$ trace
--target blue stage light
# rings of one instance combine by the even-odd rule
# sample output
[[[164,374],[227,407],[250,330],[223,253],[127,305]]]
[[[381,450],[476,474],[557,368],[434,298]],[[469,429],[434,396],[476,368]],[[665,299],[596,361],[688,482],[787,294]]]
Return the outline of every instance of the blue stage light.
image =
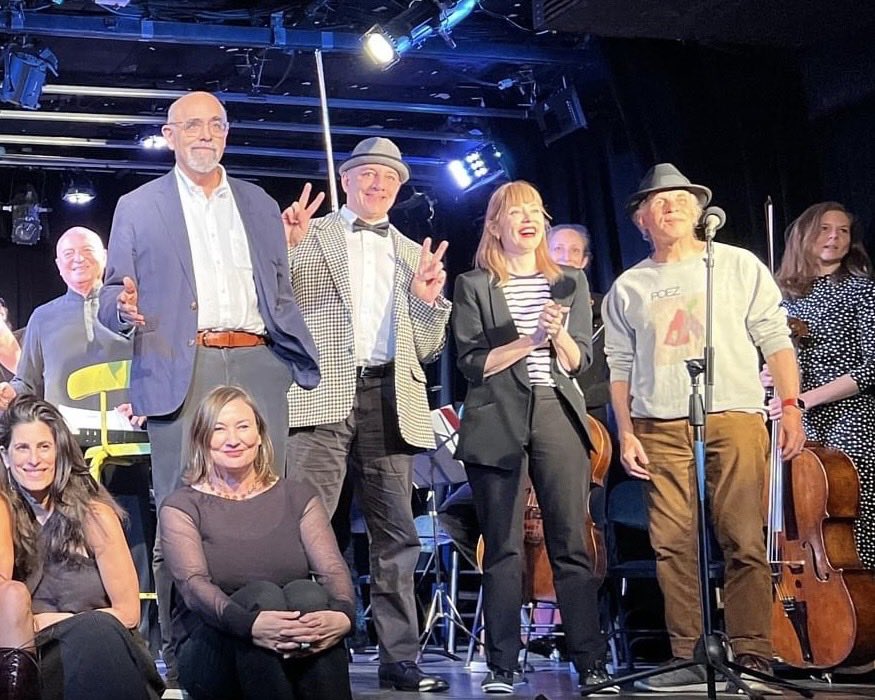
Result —
[[[502,154],[499,148],[493,143],[488,143],[468,152],[462,159],[454,160],[448,163],[448,168],[457,186],[461,189],[467,191],[491,182],[501,177],[507,177],[507,171],[502,159]]]
[[[0,91],[0,100],[33,110],[40,108],[39,102],[48,71],[57,77],[58,58],[47,48],[38,51],[35,47],[10,44],[3,51],[4,73],[2,87]]]

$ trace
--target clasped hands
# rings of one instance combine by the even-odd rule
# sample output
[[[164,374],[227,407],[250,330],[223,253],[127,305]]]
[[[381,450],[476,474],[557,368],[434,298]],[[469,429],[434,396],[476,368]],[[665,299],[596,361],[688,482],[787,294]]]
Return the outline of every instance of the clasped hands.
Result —
[[[531,336],[537,348],[542,346],[555,339],[564,328],[564,322],[565,316],[571,307],[563,306],[550,299],[544,306],[538,319],[538,325],[536,331]]]
[[[346,615],[339,611],[324,610],[307,613],[296,611],[263,611],[258,614],[252,628],[253,644],[280,654],[285,658],[307,655],[320,652],[332,646],[345,636],[350,628],[350,622]]]

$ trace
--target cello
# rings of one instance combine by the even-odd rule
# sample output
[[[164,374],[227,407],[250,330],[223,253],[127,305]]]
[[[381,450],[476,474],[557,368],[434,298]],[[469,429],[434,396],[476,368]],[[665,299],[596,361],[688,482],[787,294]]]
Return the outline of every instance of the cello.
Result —
[[[809,441],[801,454],[789,462],[781,462],[779,448],[773,448],[773,478],[770,490],[769,551],[773,589],[772,622],[773,647],[775,655],[790,666],[801,668],[827,668],[843,664],[860,664],[875,659],[875,574],[863,567],[854,543],[853,522],[859,513],[859,476],[851,459],[842,452]]]

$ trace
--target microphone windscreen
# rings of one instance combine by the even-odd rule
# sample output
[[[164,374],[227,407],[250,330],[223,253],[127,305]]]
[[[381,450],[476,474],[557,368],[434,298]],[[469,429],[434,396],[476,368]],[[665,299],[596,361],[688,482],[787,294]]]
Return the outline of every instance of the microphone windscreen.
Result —
[[[717,206],[709,206],[704,211],[702,215],[702,222],[705,227],[713,230],[717,230],[723,227],[726,222],[726,214],[724,210]]]

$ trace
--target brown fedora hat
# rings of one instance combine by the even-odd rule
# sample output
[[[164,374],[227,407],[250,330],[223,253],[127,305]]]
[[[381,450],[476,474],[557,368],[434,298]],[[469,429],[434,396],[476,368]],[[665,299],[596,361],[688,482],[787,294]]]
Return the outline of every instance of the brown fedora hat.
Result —
[[[629,214],[633,214],[641,202],[651,194],[662,191],[677,190],[686,190],[694,193],[703,209],[711,199],[712,193],[710,189],[704,186],[691,183],[689,179],[685,176],[672,163],[659,163],[650,168],[640,183],[638,191],[628,197],[626,204],[626,209]]]

